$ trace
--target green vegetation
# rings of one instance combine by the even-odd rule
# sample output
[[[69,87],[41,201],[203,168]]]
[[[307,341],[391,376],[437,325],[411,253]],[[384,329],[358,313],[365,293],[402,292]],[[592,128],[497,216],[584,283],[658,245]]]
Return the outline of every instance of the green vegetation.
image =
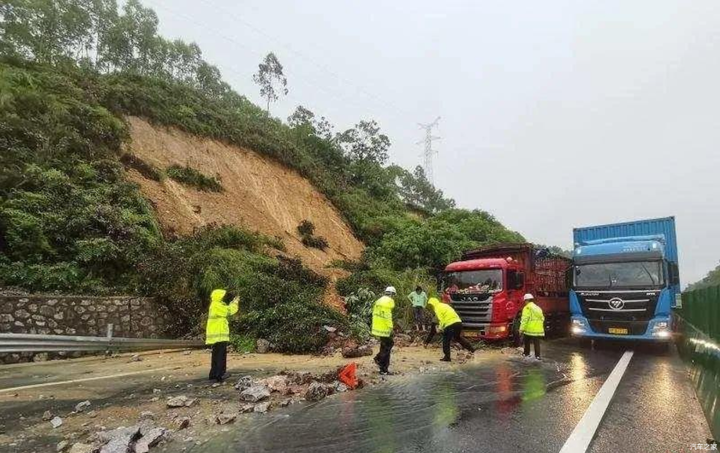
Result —
[[[178,165],[172,165],[165,170],[168,177],[181,183],[188,186],[193,187],[201,191],[222,192],[223,188],[221,182],[214,176],[210,177],[203,174],[199,171],[188,166],[183,167]]]
[[[720,286],[720,265],[713,270],[712,270],[702,279],[689,285],[686,289],[686,291],[693,291],[693,290],[705,288],[713,286]]]
[[[418,282],[431,290],[436,272],[465,249],[498,242],[522,241],[521,235],[507,230],[486,212],[454,209],[454,203],[431,185],[420,168],[412,173],[387,163],[391,142],[374,120],[364,120],[337,134],[329,121],[300,106],[284,123],[230,89],[216,68],[203,61],[199,46],[157,36],[158,17],[136,0],[127,0],[120,12],[114,0],[91,2],[80,0],[40,1],[7,0],[0,5],[0,185],[0,285],[17,286],[28,290],[103,293],[128,292],[152,295],[172,309],[178,320],[178,333],[202,332],[209,291],[221,285],[240,294],[242,315],[235,326],[251,337],[265,337],[283,351],[310,351],[324,344],[322,324],[348,327],[361,336],[360,315],[346,319],[320,303],[327,281],[295,261],[271,256],[271,249],[284,249],[280,240],[230,227],[209,226],[186,238],[163,238],[151,207],[125,178],[123,167],[135,169],[148,178],[162,180],[161,170],[121,152],[129,137],[124,115],[137,115],[161,125],[251,149],[298,171],[326,195],[368,247],[362,261],[347,264],[353,275],[337,283],[340,294],[360,297],[365,303],[390,283],[398,288],[401,311],[409,311],[404,297]],[[199,188],[219,188],[219,182],[191,168],[168,169],[168,176]]]
[[[314,233],[315,227],[313,223],[307,220],[303,220],[298,226],[297,229],[301,237],[301,241],[306,247],[310,247],[317,248],[321,250],[325,250],[328,246],[327,240],[323,237],[315,236]]]

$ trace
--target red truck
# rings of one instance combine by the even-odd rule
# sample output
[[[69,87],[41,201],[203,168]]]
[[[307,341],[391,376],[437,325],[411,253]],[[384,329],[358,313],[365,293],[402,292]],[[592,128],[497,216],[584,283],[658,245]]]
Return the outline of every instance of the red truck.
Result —
[[[536,303],[543,309],[546,320],[546,330],[565,333],[569,324],[569,279],[570,259],[557,255],[528,243],[515,244],[501,244],[463,252],[461,260],[447,265],[443,274],[441,289],[443,301],[452,305],[463,321],[463,335],[469,338],[491,340],[511,338],[515,344],[519,344],[519,327],[524,293],[532,293],[536,298]]]

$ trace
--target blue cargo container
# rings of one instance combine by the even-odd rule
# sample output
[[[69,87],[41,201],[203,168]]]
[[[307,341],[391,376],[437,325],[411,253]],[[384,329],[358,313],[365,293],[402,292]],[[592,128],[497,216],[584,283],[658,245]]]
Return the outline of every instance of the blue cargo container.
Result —
[[[674,217],[662,218],[579,228],[574,228],[573,285],[570,295],[570,308],[572,319],[572,333],[578,337],[591,339],[614,338],[661,341],[668,341],[671,336],[670,332],[672,309],[679,299],[680,291],[677,242]]]

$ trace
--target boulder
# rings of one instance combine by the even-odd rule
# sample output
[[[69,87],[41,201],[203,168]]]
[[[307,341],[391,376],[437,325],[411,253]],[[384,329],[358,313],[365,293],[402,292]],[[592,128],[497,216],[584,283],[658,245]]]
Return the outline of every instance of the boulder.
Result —
[[[276,375],[259,381],[259,383],[268,387],[271,392],[278,392],[282,394],[286,391],[288,385],[287,381],[287,377],[283,375]]]
[[[144,433],[142,437],[136,442],[134,449],[135,453],[148,453],[149,449],[155,446],[161,442],[165,437],[167,433],[167,429],[158,427],[159,428],[154,428]]]
[[[184,395],[180,395],[180,396],[169,398],[166,403],[168,408],[190,407],[197,402],[197,398],[189,398]]]
[[[252,377],[248,375],[246,376],[241,377],[235,385],[235,389],[240,390],[238,391],[243,391],[252,386],[254,381]]]
[[[91,405],[90,401],[86,400],[77,404],[75,407],[75,412],[79,412],[78,413],[82,412],[86,409],[90,407]]]
[[[50,421],[51,424],[54,429],[59,427],[62,426],[63,422],[62,418],[55,416]]]
[[[258,353],[263,354],[268,353],[270,350],[271,345],[269,341],[264,339],[258,339],[256,343],[256,350]]]
[[[254,385],[241,392],[240,397],[242,401],[251,402],[255,403],[260,401],[270,396],[270,390],[266,386],[262,385]]]
[[[365,345],[355,347],[351,346],[347,346],[343,347],[342,352],[342,356],[345,358],[356,358],[365,356],[369,356],[373,354],[372,348],[366,344]]]
[[[271,402],[264,402],[256,405],[255,406],[253,412],[258,413],[265,413],[269,410]]]
[[[131,427],[121,427],[105,433],[103,434],[102,438],[110,439],[100,448],[100,453],[128,453],[131,449],[131,445],[140,438],[140,427],[136,425]]]
[[[305,394],[305,400],[313,402],[319,401],[325,398],[328,394],[328,390],[327,386],[319,382],[312,382],[308,388]]]
[[[221,413],[215,417],[215,422],[220,425],[224,425],[227,424],[232,423],[236,420],[237,416],[237,414],[233,413]]]

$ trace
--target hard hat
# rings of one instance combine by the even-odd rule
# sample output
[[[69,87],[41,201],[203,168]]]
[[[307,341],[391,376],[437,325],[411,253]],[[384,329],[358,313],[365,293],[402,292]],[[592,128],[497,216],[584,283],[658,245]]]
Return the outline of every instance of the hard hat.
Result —
[[[531,300],[535,299],[534,298],[534,296],[532,294],[528,293],[526,293],[523,298],[524,301]]]
[[[385,293],[396,294],[396,290],[393,286],[389,286],[385,289]]]

